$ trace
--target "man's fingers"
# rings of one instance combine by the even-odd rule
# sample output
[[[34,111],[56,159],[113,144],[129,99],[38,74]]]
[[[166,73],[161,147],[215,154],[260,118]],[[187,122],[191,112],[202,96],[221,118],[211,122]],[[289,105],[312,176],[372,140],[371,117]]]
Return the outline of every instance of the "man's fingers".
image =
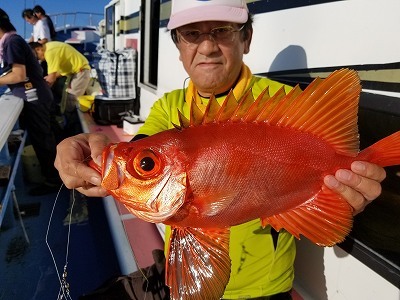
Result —
[[[368,162],[360,161],[354,161],[351,166],[351,170],[355,173],[364,177],[374,180],[378,182],[382,182],[386,177],[386,174],[385,169],[379,166]]]
[[[354,209],[354,215],[364,210],[367,205],[381,194],[382,190],[380,183],[386,176],[386,172],[382,167],[366,162],[360,162],[356,161],[351,166],[351,170],[341,169],[336,171],[335,176],[329,175],[324,178],[324,182],[326,186],[346,199]]]
[[[85,195],[89,197],[104,197],[108,195],[107,191],[100,187],[96,186],[85,186],[81,187],[76,189],[76,190]]]
[[[98,134],[99,135],[94,134],[94,135],[89,136],[89,141],[88,139],[90,150],[91,148],[91,157],[97,165],[101,165],[102,163],[101,159],[103,150],[110,142],[108,138],[106,136]]]

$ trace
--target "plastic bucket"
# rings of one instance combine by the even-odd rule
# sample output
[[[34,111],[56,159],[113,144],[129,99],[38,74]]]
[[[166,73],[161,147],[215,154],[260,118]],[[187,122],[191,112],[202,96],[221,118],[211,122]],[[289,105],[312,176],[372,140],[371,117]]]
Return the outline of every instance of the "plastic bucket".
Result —
[[[79,108],[82,112],[93,112],[94,110],[94,102],[95,96],[89,95],[78,96]]]

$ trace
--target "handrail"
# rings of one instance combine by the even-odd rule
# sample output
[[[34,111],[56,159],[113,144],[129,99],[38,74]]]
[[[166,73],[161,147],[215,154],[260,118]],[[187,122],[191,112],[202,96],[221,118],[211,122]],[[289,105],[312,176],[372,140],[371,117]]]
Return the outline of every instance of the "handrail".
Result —
[[[91,26],[98,27],[99,23],[104,17],[104,13],[82,12],[65,12],[62,13],[49,14],[54,24],[55,30],[64,29],[69,27],[80,26]],[[82,19],[82,16],[87,16],[87,18]]]

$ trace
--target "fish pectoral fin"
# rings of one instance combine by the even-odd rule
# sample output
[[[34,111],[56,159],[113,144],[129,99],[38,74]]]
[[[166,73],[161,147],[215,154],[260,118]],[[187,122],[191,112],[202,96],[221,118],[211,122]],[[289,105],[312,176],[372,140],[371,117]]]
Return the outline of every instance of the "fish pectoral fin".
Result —
[[[207,217],[211,217],[216,215],[220,213],[227,207],[231,205],[231,204],[235,198],[235,194],[224,194],[222,195],[212,195],[214,196],[207,198],[209,199],[203,198],[202,199],[202,203],[196,206],[200,209],[199,210],[201,215]]]
[[[300,240],[300,235],[302,235],[310,240],[314,243],[321,246],[332,246],[337,243],[342,241],[349,233],[351,229],[353,220],[352,209],[349,203],[344,199],[324,186],[322,190],[317,194],[315,198],[309,200],[303,204],[291,210],[274,216],[261,219],[263,225],[269,223],[275,230],[279,230],[283,228]]]
[[[168,252],[168,262],[166,268],[166,283],[170,288],[170,295],[172,300],[177,299],[220,299],[223,295],[230,276],[231,264],[229,253],[229,228],[218,229],[210,228],[190,228],[172,227],[170,239],[170,246]]]

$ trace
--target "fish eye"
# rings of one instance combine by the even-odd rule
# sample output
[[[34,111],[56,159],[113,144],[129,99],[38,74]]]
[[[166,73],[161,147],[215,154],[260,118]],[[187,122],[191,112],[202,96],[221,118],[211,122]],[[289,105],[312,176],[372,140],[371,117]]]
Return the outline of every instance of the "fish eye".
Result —
[[[140,164],[140,168],[145,171],[149,172],[150,171],[155,167],[155,163],[153,159],[154,158],[149,157],[145,157],[141,159]]]
[[[161,168],[161,161],[157,155],[152,151],[147,149],[148,150],[144,150],[137,154],[133,161],[133,166],[136,173],[140,176],[145,178],[147,177],[151,177],[158,174],[158,173]]]

